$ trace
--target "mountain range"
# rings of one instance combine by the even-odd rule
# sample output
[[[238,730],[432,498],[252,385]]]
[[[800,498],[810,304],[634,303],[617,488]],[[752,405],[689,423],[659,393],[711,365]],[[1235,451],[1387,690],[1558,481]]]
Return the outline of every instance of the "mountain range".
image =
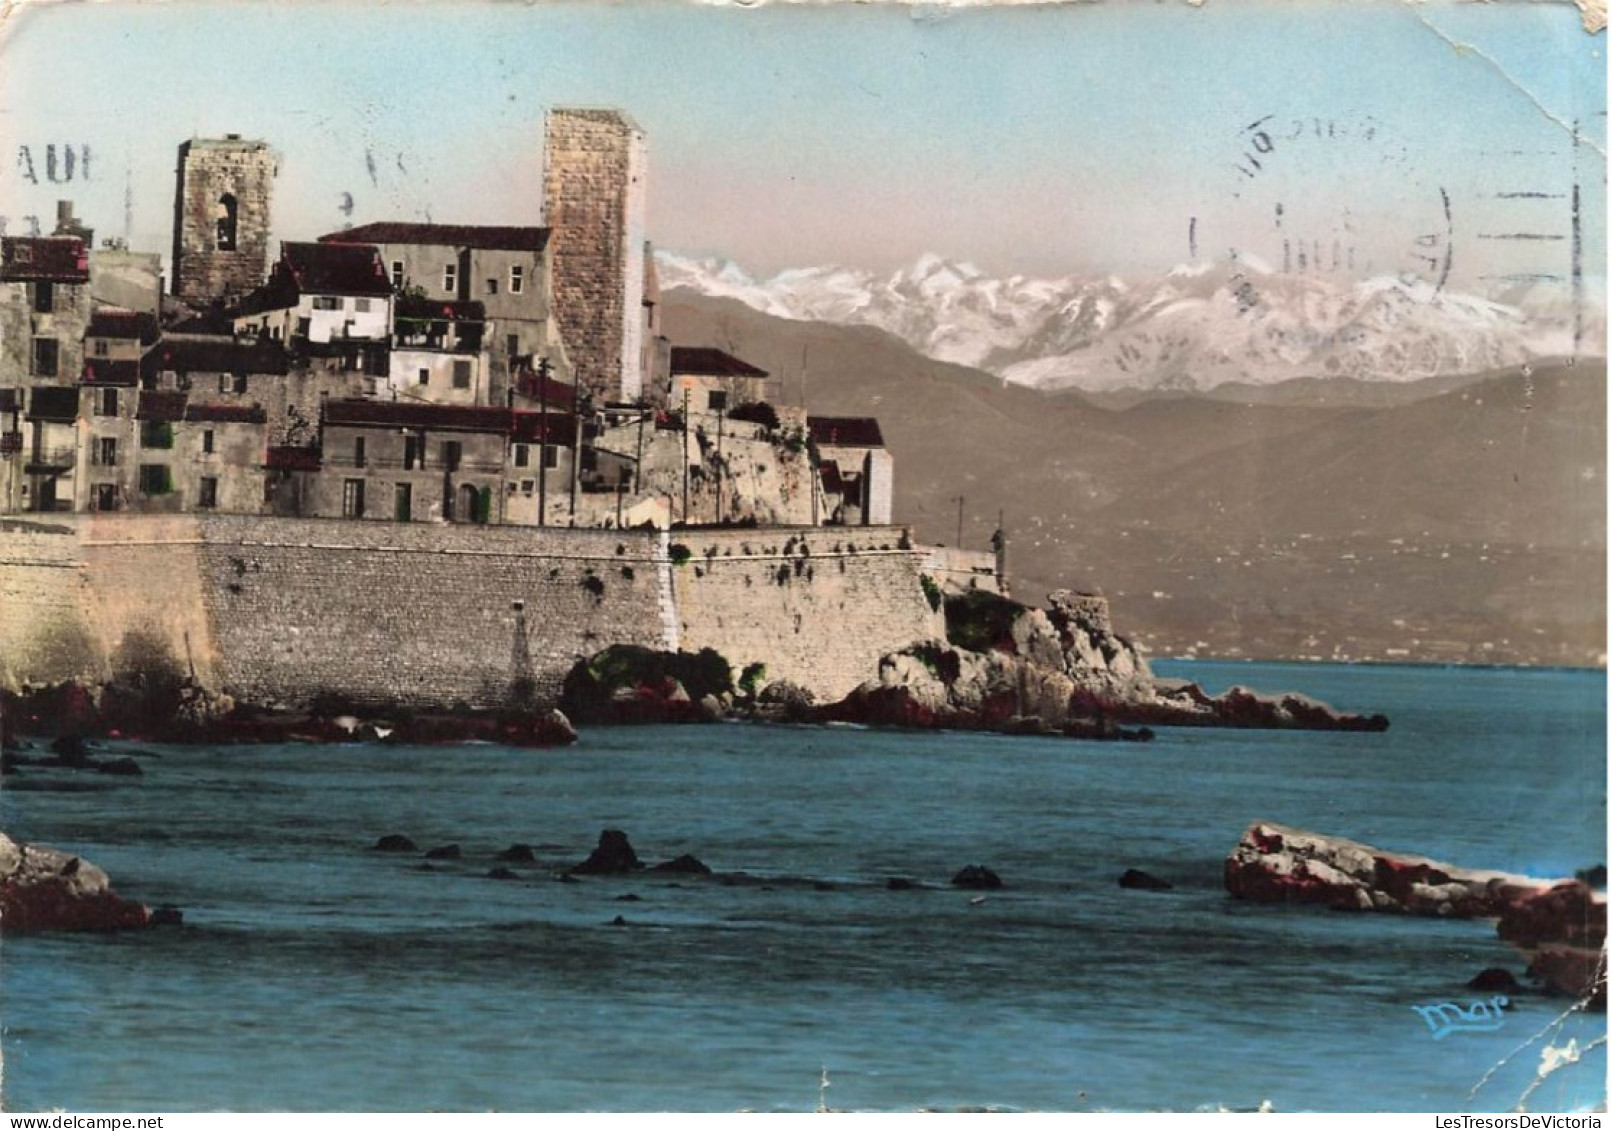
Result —
[[[1573,352],[1575,329],[1570,309],[1543,287],[1511,288],[1499,300],[1443,291],[1421,281],[1385,277],[1343,282],[1332,276],[1280,273],[1247,256],[1235,263],[1199,263],[1147,278],[990,276],[970,264],[928,255],[886,277],[861,269],[822,267],[786,270],[768,279],[755,279],[730,260],[657,253],[661,289],[729,299],[781,319],[873,327],[888,332],[929,358],[981,370],[1006,382],[1047,391],[1071,389],[1098,394],[1211,391],[1227,387],[1267,387],[1298,379],[1341,378],[1376,386],[1455,378]],[[1604,342],[1604,314],[1589,318],[1584,341]]]
[[[1412,324],[1456,318],[1470,330],[1464,370],[1418,381],[1337,377],[1257,384],[1251,367],[1208,392],[1156,386],[1119,397],[1013,383],[980,367],[937,359],[898,331],[847,318],[807,320],[795,306],[758,310],[759,295],[713,297],[679,285],[663,271],[665,329],[676,344],[719,347],[769,371],[774,402],[808,405],[815,414],[877,417],[895,462],[895,518],[923,540],[983,549],[999,523],[1005,528],[1014,594],[1029,601],[1062,586],[1107,594],[1117,626],[1154,655],[1305,659],[1604,665],[1606,633],[1606,368],[1603,360],[1503,363],[1498,329],[1513,318],[1496,304],[1447,298]],[[984,290],[948,267],[922,276],[960,299]],[[1159,282],[1165,285],[1217,294],[1206,272]],[[1142,325],[1164,316],[1132,298],[1124,317]],[[824,282],[822,294],[840,288],[843,316],[866,291]],[[1023,338],[1002,331],[991,352],[966,354],[984,362]],[[931,312],[932,335],[948,328]]]

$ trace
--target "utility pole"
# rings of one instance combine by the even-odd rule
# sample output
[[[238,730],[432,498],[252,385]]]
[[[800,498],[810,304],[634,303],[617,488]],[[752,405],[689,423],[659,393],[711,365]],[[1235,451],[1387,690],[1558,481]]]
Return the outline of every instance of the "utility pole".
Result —
[[[546,454],[549,442],[545,393],[545,384],[540,369],[538,375],[539,424],[538,463],[538,496],[539,504],[538,527],[546,527],[546,473],[547,459]]]
[[[963,518],[964,512],[965,496],[959,494],[958,501],[956,548],[962,549]]]
[[[570,525],[574,528],[576,524],[580,466],[582,459],[583,420],[580,412],[576,412],[573,416],[574,425],[573,436],[574,443],[570,492]]]
[[[724,432],[725,410],[719,410],[718,415],[718,433],[715,464],[716,486],[716,522],[718,526],[722,524],[723,514],[723,482],[725,474],[725,466],[723,460],[723,438]]]
[[[633,489],[635,494],[642,492],[642,467],[645,424],[648,410],[641,398],[638,405],[639,411],[636,465],[635,463]]]

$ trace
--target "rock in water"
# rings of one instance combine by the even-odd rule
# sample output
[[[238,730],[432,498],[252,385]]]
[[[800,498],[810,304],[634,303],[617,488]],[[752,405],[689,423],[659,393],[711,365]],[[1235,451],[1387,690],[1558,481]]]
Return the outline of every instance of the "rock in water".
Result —
[[[587,860],[569,870],[574,873],[599,875],[623,874],[642,869],[643,865],[633,849],[624,831],[615,829],[606,829],[601,832],[598,844]]]
[[[61,930],[110,930],[150,925],[153,915],[146,906],[116,895],[104,870],[71,854],[45,847],[19,843],[0,833],[0,931]]]
[[[1127,869],[1118,880],[1118,885],[1122,888],[1137,890],[1160,891],[1173,890],[1173,884],[1143,871],[1136,869]]]
[[[1225,885],[1232,896],[1253,901],[1315,903],[1346,910],[1383,911],[1461,918],[1497,918],[1499,938],[1521,951],[1551,990],[1577,998],[1590,1008],[1606,1008],[1606,898],[1578,880],[1550,881],[1497,872],[1466,869],[1407,854],[1389,853],[1365,844],[1262,822],[1251,825],[1225,863]]]
[[[967,865],[952,877],[951,885],[971,890],[999,890],[1003,885],[1000,876],[989,868],[978,865]]]
[[[683,854],[672,860],[664,862],[654,866],[652,872],[691,875],[712,875],[712,870],[696,857],[690,854]]]
[[[401,834],[388,834],[380,838],[371,850],[387,852],[404,852],[413,853],[419,851],[416,843],[410,838]]]

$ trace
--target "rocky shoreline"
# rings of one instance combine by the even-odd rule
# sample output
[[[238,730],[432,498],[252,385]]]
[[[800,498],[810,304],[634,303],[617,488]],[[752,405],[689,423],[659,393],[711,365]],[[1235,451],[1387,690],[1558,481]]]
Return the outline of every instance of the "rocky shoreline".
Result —
[[[246,704],[173,673],[89,684],[72,682],[0,692],[0,737],[8,754],[0,769],[13,773],[33,763],[21,754],[19,735],[208,744],[377,741],[401,744],[442,744],[477,741],[537,749],[575,742],[577,726],[747,721],[993,731],[1007,734],[1146,741],[1158,726],[1374,731],[1388,728],[1385,716],[1343,713],[1301,694],[1263,695],[1240,686],[1211,697],[1194,683],[1157,679],[1131,642],[1113,631],[1103,597],[1057,591],[1040,610],[989,593],[974,591],[944,598],[945,638],[917,642],[882,657],[871,677],[838,702],[818,703],[811,691],[782,680],[767,681],[764,664],[752,663],[739,672],[716,652],[672,653],[614,644],[575,664],[561,688],[557,710],[525,701],[478,708],[457,704],[424,709],[349,702],[336,690],[309,704]]]
[[[1498,937],[1517,949],[1549,991],[1578,999],[1587,1009],[1606,1010],[1606,896],[1579,879],[1548,880],[1458,867],[1413,854],[1392,853],[1355,841],[1258,821],[1246,830],[1224,865],[1225,888],[1233,897],[1254,902],[1316,904],[1344,911],[1378,912],[1496,921]]]
[[[20,843],[0,832],[0,929],[6,932],[55,931],[109,931],[179,923],[182,915],[172,907],[154,909],[116,894],[105,871],[75,855],[49,847]]]

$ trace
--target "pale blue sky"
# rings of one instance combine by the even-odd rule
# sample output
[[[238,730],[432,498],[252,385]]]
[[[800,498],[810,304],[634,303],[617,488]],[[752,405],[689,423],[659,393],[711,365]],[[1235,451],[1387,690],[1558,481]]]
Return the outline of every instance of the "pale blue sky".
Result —
[[[1157,270],[1189,259],[1193,217],[1200,256],[1239,250],[1279,261],[1284,241],[1354,248],[1356,273],[1415,270],[1425,238],[1446,234],[1441,197],[1449,194],[1456,286],[1478,290],[1485,275],[1566,272],[1566,241],[1493,239],[1519,233],[1567,235],[1574,158],[1569,123],[1580,120],[1589,143],[1577,149],[1591,271],[1604,268],[1605,36],[1585,36],[1569,4],[1260,3],[1122,3],[984,10],[873,6],[704,8],[668,1],[616,4],[179,2],[44,5],[13,19],[0,55],[0,210],[16,233],[29,213],[49,218],[62,195],[103,235],[124,235],[127,186],[134,247],[168,250],[175,150],[184,138],[233,132],[270,141],[284,157],[276,192],[276,235],[304,239],[346,223],[378,219],[534,224],[539,218],[541,117],[545,106],[618,105],[645,127],[650,145],[650,235],[663,247],[728,255],[756,271],[833,262],[886,270],[933,250],[1002,274]],[[90,181],[48,184],[42,151],[47,144],[90,146]],[[38,185],[27,180],[18,147],[28,146]]]

